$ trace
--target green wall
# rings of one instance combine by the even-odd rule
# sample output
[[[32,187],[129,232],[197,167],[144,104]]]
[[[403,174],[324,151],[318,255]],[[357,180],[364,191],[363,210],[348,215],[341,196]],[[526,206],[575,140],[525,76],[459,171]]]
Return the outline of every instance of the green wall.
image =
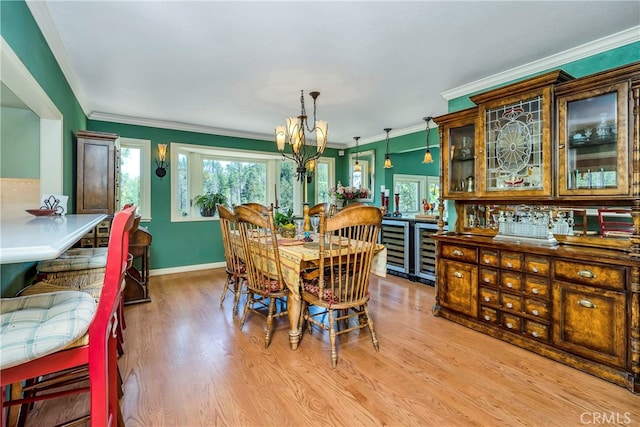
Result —
[[[76,209],[73,201],[75,174],[75,132],[80,129],[86,129],[116,133],[124,137],[150,139],[154,151],[158,143],[178,142],[212,146],[244,148],[256,148],[266,151],[274,151],[273,143],[261,141],[98,121],[88,121],[32,17],[24,1],[0,2],[0,32],[64,116],[64,193],[71,195],[71,209]],[[223,254],[220,239],[218,222],[170,223],[170,183],[168,179],[160,180],[152,176],[152,221],[146,224],[153,235],[151,269],[168,268],[223,261]],[[430,137],[435,163],[427,165],[421,163],[425,145],[425,132],[421,131],[408,135],[394,137],[392,130],[390,141],[390,152],[394,168],[384,169],[385,140],[378,141],[360,146],[361,151],[374,149],[376,153],[374,200],[379,204],[379,185],[391,187],[394,173],[421,175],[438,175],[438,134],[432,130]],[[640,42],[574,62],[560,68],[577,77],[640,60]],[[2,266],[2,290],[12,287],[20,280],[24,280],[31,265]],[[328,150],[328,155],[336,157],[336,180],[348,182],[348,156],[354,149],[348,149],[342,157],[334,150]],[[449,111],[455,111],[469,106],[468,95],[449,102]],[[10,277],[5,277],[5,272],[11,272]]]
[[[24,1],[0,1],[0,33],[52,101],[63,115],[63,160],[64,164],[63,183],[63,194],[74,195],[73,185],[75,180],[74,155],[75,151],[74,136],[76,129],[86,129],[87,119],[55,59]],[[34,263],[0,265],[0,287],[2,297],[11,296],[26,284],[32,280],[34,271]],[[70,210],[75,208],[70,197]]]
[[[151,184],[152,221],[143,224],[153,235],[150,264],[153,269],[177,267],[188,265],[196,265],[224,261],[224,254],[218,221],[171,222],[171,181],[166,178],[161,180],[153,174]],[[214,147],[256,150],[268,152],[276,152],[275,143],[268,141],[238,138],[200,133],[99,121],[89,120],[88,125],[89,130],[114,133],[123,137],[145,139],[151,140],[151,153],[157,152],[157,145],[161,143],[169,144],[173,142]],[[325,155],[329,157],[337,156],[336,150],[327,148]],[[344,168],[340,160],[336,167]],[[310,200],[312,193],[310,188]]]
[[[0,178],[20,178],[39,179],[40,139],[40,124],[39,117],[29,109],[10,108],[2,107],[0,111]],[[16,159],[32,159],[28,162],[16,162]]]

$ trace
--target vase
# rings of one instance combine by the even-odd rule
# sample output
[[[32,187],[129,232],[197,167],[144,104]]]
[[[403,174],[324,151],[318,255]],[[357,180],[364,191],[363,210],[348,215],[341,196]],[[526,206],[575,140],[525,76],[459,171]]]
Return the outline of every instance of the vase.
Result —
[[[344,199],[336,199],[336,201],[335,203],[337,208],[343,208],[345,203]]]

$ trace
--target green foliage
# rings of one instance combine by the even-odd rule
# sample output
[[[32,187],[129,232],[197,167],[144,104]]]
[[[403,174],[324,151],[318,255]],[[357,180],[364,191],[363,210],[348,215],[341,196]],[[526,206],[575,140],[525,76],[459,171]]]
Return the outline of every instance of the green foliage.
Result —
[[[277,227],[279,227],[287,225],[293,225],[293,209],[289,209],[285,212],[287,213],[275,212],[274,218],[274,222]]]
[[[227,204],[227,198],[223,193],[219,193],[208,192],[201,195],[195,196],[194,201],[194,205],[201,208],[208,209],[214,209],[216,206],[216,204]]]

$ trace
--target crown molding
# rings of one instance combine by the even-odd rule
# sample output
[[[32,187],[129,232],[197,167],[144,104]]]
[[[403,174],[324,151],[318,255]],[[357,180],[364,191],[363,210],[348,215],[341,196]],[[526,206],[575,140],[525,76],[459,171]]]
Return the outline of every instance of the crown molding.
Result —
[[[640,41],[640,26],[636,26],[622,31],[562,52],[511,69],[440,93],[447,101],[477,92],[527,76],[544,71],[616,48],[635,42]]]
[[[152,127],[158,128],[215,135],[272,142],[274,141],[273,135],[269,134],[265,134],[205,126],[179,122],[143,118],[97,112],[91,112],[88,117],[91,120],[96,120],[124,124]],[[346,145],[340,144],[328,143],[327,148],[343,149]]]
[[[64,75],[84,113],[86,116],[89,109],[85,94],[75,75],[68,59],[68,55],[51,17],[47,6],[47,2],[39,0],[26,0],[27,5],[42,34]]]

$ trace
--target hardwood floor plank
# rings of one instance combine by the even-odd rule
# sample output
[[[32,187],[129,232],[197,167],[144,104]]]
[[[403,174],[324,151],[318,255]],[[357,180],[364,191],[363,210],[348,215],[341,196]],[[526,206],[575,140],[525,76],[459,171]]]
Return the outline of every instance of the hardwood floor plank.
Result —
[[[218,303],[225,277],[223,269],[151,277],[152,303],[127,306],[126,351],[119,364],[124,381],[123,414],[127,426],[380,426],[579,426],[587,424],[640,426],[640,397],[623,388],[433,315],[434,288],[392,276],[372,279],[370,307],[381,349],[375,352],[368,330],[353,331],[338,338],[338,367],[332,369],[328,333],[315,328],[310,335],[306,329],[297,351],[289,349],[287,319],[277,319],[270,348],[264,349],[264,319],[250,314],[242,331],[239,327],[239,317],[231,318],[233,298],[227,298],[222,309]],[[28,420],[31,426],[48,426],[87,412],[86,397],[37,403]]]

